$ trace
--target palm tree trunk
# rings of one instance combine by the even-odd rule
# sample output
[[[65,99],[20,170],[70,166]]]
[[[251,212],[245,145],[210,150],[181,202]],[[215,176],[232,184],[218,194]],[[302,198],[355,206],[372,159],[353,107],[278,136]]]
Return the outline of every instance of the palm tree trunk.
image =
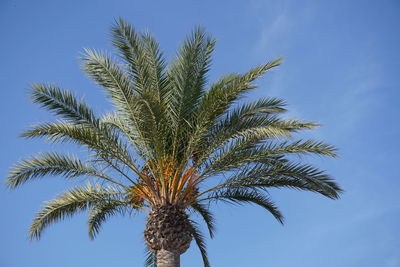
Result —
[[[168,250],[162,249],[160,250],[158,250],[156,255],[157,257],[157,267],[180,267],[180,255],[177,251],[171,250],[172,251]]]

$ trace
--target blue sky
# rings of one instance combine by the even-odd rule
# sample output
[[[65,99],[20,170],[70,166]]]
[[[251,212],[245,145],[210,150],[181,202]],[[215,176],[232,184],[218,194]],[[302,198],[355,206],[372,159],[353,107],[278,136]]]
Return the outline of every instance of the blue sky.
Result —
[[[310,193],[286,190],[271,191],[271,195],[285,215],[286,223],[284,227],[259,208],[250,206],[236,207],[219,205],[214,208],[217,220],[217,234],[214,240],[208,240],[209,255],[213,266],[340,267],[400,267],[400,178],[398,173],[400,137],[400,72],[400,1],[156,1],[23,1],[1,0],[0,5],[0,24],[2,40],[0,44],[1,67],[0,82],[1,135],[0,172],[2,177],[6,176],[10,166],[19,159],[45,150],[77,151],[74,147],[49,145],[39,140],[33,141],[17,138],[22,130],[33,123],[54,118],[31,103],[27,96],[28,86],[30,82],[54,82],[83,96],[99,113],[110,109],[103,92],[80,71],[79,57],[84,47],[110,49],[108,29],[115,19],[121,16],[141,30],[149,29],[159,41],[168,58],[172,57],[176,48],[195,25],[203,25],[217,40],[210,80],[214,80],[224,73],[244,71],[256,65],[281,56],[285,58],[284,64],[257,82],[261,88],[249,95],[249,99],[265,96],[283,97],[289,104],[289,117],[301,118],[322,123],[323,127],[307,135],[335,144],[340,150],[340,157],[336,159],[305,158],[306,162],[314,163],[329,171],[346,190],[340,200],[334,201]],[[142,238],[144,217],[124,218],[113,218],[104,226],[102,232],[94,242],[88,240],[84,214],[50,227],[39,242],[28,242],[27,231],[31,220],[43,201],[51,199],[71,185],[61,179],[49,178],[28,185],[9,193],[4,185],[0,188],[1,217],[0,224],[0,266],[9,267],[30,266],[34,267],[109,266],[142,266],[144,245]],[[182,266],[202,266],[197,247],[193,246],[182,258]]]

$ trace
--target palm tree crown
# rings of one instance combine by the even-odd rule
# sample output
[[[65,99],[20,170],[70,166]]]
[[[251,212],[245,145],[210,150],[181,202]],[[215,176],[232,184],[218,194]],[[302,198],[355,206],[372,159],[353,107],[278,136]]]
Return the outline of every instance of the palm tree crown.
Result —
[[[121,19],[112,27],[112,43],[118,51],[118,59],[97,51],[87,49],[83,58],[83,67],[86,73],[105,90],[116,110],[98,117],[87,104],[68,91],[50,84],[33,84],[31,94],[33,101],[58,116],[60,120],[53,123],[41,123],[26,130],[22,135],[26,138],[43,137],[53,142],[72,142],[84,147],[90,152],[84,161],[73,155],[54,152],[43,153],[21,161],[12,168],[7,181],[10,188],[15,188],[30,180],[48,175],[61,175],[68,179],[84,176],[88,178],[88,183],[69,190],[48,202],[33,221],[29,232],[31,238],[39,238],[46,227],[52,223],[84,210],[89,210],[89,237],[94,238],[107,218],[118,213],[124,214],[139,210],[149,213],[145,234],[145,239],[150,252],[149,264],[156,254],[160,262],[162,257],[156,253],[161,250],[177,251],[178,256],[188,248],[192,237],[200,249],[205,266],[209,266],[203,237],[194,221],[190,219],[187,212],[197,213],[203,218],[212,237],[214,233],[214,223],[209,204],[220,200],[230,203],[251,203],[261,206],[282,223],[284,218],[266,193],[269,188],[286,187],[315,192],[333,199],[338,198],[341,189],[326,173],[312,166],[293,160],[292,155],[314,154],[335,157],[335,149],[332,145],[312,140],[292,140],[291,135],[298,131],[318,127],[316,123],[285,119],[280,116],[285,110],[285,101],[275,98],[261,98],[249,103],[238,102],[245,94],[255,88],[254,80],[281,63],[280,59],[260,65],[242,74],[230,74],[209,85],[206,78],[208,72],[215,43],[201,28],[197,28],[183,44],[172,63],[167,65],[157,43],[149,33],[139,33]]]

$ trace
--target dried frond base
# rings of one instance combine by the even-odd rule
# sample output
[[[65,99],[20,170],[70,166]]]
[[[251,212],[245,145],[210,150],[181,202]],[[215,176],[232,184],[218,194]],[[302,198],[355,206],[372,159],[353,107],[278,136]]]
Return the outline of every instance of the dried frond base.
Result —
[[[182,254],[189,248],[192,237],[192,229],[188,217],[182,208],[176,205],[162,205],[164,206],[154,207],[147,220],[146,229],[144,233],[144,237],[149,249],[155,252],[162,249],[172,251],[176,251]]]

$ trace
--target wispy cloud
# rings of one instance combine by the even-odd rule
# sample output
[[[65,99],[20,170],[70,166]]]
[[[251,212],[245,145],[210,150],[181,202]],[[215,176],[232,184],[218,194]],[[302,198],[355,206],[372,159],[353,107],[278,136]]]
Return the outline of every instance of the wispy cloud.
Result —
[[[352,40],[352,47],[340,42],[341,32],[329,34],[320,29],[322,36],[313,33],[316,24],[320,19],[318,6],[310,3],[294,4],[294,2],[282,1],[278,4],[272,5],[267,1],[256,0],[251,2],[249,9],[249,15],[254,16],[258,24],[258,40],[253,46],[253,54],[255,58],[266,55],[277,56],[289,56],[290,63],[285,63],[275,75],[269,90],[269,94],[290,99],[294,95],[300,95],[299,87],[293,88],[291,86],[304,83],[306,77],[314,82],[306,88],[300,87],[304,96],[321,94],[317,101],[326,101],[326,107],[318,112],[319,117],[324,119],[324,123],[337,124],[338,134],[351,132],[357,129],[366,119],[370,110],[379,94],[378,90],[383,81],[382,69],[380,59],[373,52],[373,45],[364,40]],[[301,110],[296,110],[294,106],[290,106],[289,117],[305,117]],[[310,57],[298,55],[302,51],[297,46],[306,45]],[[313,55],[312,49],[318,50],[319,54]],[[304,71],[300,64],[308,64]],[[311,35],[315,39],[303,39]],[[339,56],[343,56],[344,63],[339,60]],[[334,41],[338,46],[331,48]],[[297,66],[290,65],[293,61]],[[320,67],[320,69],[311,69],[315,67]],[[325,81],[319,77],[326,77]],[[313,108],[309,110],[316,112]]]
[[[298,27],[308,21],[313,15],[313,7],[304,2],[298,6],[292,4],[294,3],[285,0],[277,2],[274,2],[273,6],[269,1],[255,0],[249,5],[249,15],[256,19],[259,25],[255,25],[259,28],[259,37],[253,48],[253,53],[257,55],[266,51],[272,51],[281,53],[290,48],[291,44],[290,40],[291,40]]]
[[[286,57],[293,46],[293,41],[299,26],[310,19],[313,15],[313,7],[304,3],[299,6],[294,5],[286,0],[271,3],[270,1],[256,0],[249,5],[248,15],[258,23],[254,26],[258,29],[258,37],[251,50],[253,58],[258,62],[259,58],[271,57],[270,58],[284,57],[284,65],[278,69],[280,71],[274,72],[273,79],[269,80],[268,95],[273,96],[279,96],[284,97],[283,91],[287,91],[288,84],[284,81],[287,77],[287,68]],[[303,117],[300,111],[291,106],[286,116],[293,118],[299,118]]]
[[[346,69],[347,77],[343,77],[342,83],[340,84],[342,93],[338,96],[338,100],[336,103],[338,112],[337,123],[341,125],[341,129],[348,131],[352,131],[358,127],[362,121],[364,121],[369,114],[369,112],[372,112],[379,98],[379,88],[382,84],[383,80],[380,74],[380,70],[376,61],[372,64],[366,60],[365,62],[360,61],[351,65]]]

